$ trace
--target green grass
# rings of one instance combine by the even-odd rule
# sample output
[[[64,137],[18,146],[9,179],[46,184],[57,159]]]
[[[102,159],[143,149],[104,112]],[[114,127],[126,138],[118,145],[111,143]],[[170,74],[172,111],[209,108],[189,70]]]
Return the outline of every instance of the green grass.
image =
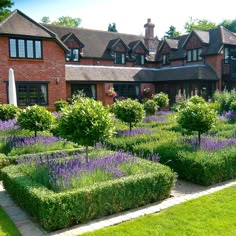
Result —
[[[189,235],[194,236],[215,236],[220,235],[229,236],[236,235],[236,220],[235,216],[236,202],[236,187],[231,187],[216,193],[199,198],[165,210],[160,213],[145,216],[138,219],[100,230],[94,232],[83,234],[83,236],[91,236],[95,235],[98,236],[102,235],[123,236],[147,236],[152,235],[170,236],[175,235],[185,236]]]
[[[11,236],[9,235],[16,236],[21,236],[21,235],[5,212],[4,212],[2,208],[0,206],[0,236]]]

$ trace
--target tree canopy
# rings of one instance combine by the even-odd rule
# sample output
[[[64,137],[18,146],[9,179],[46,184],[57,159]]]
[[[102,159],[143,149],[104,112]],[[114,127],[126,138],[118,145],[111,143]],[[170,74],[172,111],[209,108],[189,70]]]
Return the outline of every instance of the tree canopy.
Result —
[[[175,26],[171,25],[169,28],[169,29],[166,33],[165,31],[165,36],[163,37],[170,38],[176,37],[180,36],[181,33],[178,31],[177,31]]]
[[[12,7],[14,3],[13,4],[12,0],[1,0],[0,3],[0,22],[4,20],[5,18],[11,14],[11,12],[9,8],[11,8]]]
[[[189,21],[185,23],[184,27],[187,33],[190,33],[193,29],[204,30],[208,30],[213,29],[217,27],[216,23],[210,21],[206,19],[193,19],[191,16]]]
[[[236,19],[232,20],[223,20],[219,25],[219,26],[223,26],[229,30],[233,32],[236,32]]]
[[[49,23],[53,25],[62,26],[74,27],[78,27],[81,23],[81,18],[75,18],[68,16],[63,16],[59,17],[56,21],[51,22],[50,18],[48,16],[44,16],[43,18],[42,16],[41,22],[44,23],[49,24]]]
[[[108,31],[109,32],[118,32],[116,28],[116,23],[113,22],[111,25],[109,22]]]

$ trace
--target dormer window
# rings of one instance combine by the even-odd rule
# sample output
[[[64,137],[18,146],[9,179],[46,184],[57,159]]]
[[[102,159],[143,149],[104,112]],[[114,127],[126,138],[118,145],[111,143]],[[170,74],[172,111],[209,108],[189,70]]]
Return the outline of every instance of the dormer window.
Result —
[[[199,49],[195,49],[187,50],[187,62],[191,62],[198,61],[202,60],[202,55],[201,57],[202,52],[202,48],[197,48]]]
[[[115,52],[115,64],[125,64],[126,63],[125,56],[125,52]]]
[[[72,48],[74,49],[70,49],[70,52],[66,54],[66,61],[77,62],[78,62],[80,58],[79,56],[80,50],[76,48]]]
[[[144,65],[145,61],[145,57],[144,54],[136,54],[136,59],[135,64],[138,65]]]
[[[169,54],[162,54],[162,64],[165,65],[170,64],[169,58]]]

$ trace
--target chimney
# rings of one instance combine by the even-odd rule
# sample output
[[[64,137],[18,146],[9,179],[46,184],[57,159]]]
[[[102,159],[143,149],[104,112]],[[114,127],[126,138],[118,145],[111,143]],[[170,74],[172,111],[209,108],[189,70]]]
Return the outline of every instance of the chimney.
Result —
[[[154,29],[155,25],[151,23],[151,19],[149,18],[148,17],[147,22],[144,26],[145,30],[145,38],[149,39],[153,39],[154,37]]]
[[[149,51],[149,56],[150,54],[154,54],[156,53],[157,45],[156,39],[154,37],[154,28],[155,26],[152,22],[151,24],[151,19],[149,18],[148,17],[147,22],[144,26],[145,30],[145,35],[144,40],[146,48],[147,47]]]

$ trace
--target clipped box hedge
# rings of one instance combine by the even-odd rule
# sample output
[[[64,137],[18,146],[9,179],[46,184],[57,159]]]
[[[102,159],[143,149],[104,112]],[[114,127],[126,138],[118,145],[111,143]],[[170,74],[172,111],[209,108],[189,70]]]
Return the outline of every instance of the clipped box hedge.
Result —
[[[136,208],[143,205],[161,200],[169,196],[172,188],[175,182],[176,176],[169,167],[143,160],[140,160],[143,165],[155,165],[150,173],[136,175],[109,181],[94,185],[90,187],[72,190],[64,192],[58,193],[51,191],[42,185],[31,180],[30,177],[23,175],[20,171],[18,165],[5,167],[2,171],[3,184],[8,192],[18,205],[28,212],[45,230],[50,231],[61,229],[80,223],[129,209]]]
[[[160,142],[154,142],[139,144],[134,147],[134,153],[139,153],[142,149],[144,157],[152,153],[160,155],[160,163],[167,165],[173,169],[177,173],[179,178],[188,181],[198,184],[202,185],[207,186],[222,182],[236,177],[236,147],[232,147],[210,152],[211,151],[193,151],[189,148],[177,141],[173,141],[167,142],[164,141]]]

